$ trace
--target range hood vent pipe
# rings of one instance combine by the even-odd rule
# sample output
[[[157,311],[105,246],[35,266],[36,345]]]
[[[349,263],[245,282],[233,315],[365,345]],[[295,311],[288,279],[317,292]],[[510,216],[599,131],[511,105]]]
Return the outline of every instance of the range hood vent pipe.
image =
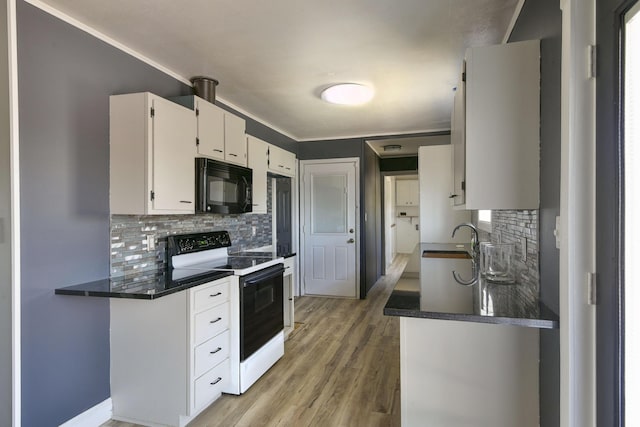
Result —
[[[210,77],[198,76],[199,77],[194,77],[190,80],[193,86],[194,92],[195,95],[213,104],[215,103],[216,86],[220,83],[218,81]]]

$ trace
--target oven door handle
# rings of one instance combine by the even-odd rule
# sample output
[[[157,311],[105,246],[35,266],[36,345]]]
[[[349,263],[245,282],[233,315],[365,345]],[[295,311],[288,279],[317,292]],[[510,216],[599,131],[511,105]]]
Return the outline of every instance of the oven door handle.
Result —
[[[277,276],[283,274],[285,269],[282,266],[276,270],[271,270],[262,274],[256,275],[257,276],[252,276],[249,280],[245,280],[243,287],[246,287],[256,285],[263,281]]]

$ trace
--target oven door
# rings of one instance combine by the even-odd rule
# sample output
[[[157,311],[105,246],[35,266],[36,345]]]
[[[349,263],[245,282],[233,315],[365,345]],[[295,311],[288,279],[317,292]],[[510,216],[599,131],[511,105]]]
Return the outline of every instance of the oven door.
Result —
[[[282,263],[240,278],[240,361],[244,361],[259,349],[278,333],[284,329],[283,304],[283,276],[284,268]]]
[[[204,158],[196,158],[196,203],[197,211],[203,213],[217,213],[228,214],[252,212],[252,169],[227,164]]]

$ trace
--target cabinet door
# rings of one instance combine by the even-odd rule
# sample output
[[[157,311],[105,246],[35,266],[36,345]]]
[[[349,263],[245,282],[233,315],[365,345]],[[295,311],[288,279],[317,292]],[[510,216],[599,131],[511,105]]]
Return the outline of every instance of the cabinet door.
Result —
[[[274,145],[269,145],[269,169],[275,173],[286,176],[295,176],[295,154],[294,154]]]
[[[267,213],[267,161],[268,143],[252,136],[247,135],[248,167],[252,169],[253,173],[253,181],[252,185],[253,195],[253,206],[252,213]]]
[[[245,121],[237,116],[225,112],[224,116],[225,148],[225,161],[247,167],[247,151],[245,131]]]
[[[195,168],[194,163],[195,151],[193,142],[195,138],[194,116],[192,111],[170,101],[154,96],[151,100],[154,113],[152,119],[152,143],[153,147],[151,167],[152,191],[152,213],[161,213],[165,211],[176,211],[193,214],[195,194],[194,172]]]
[[[540,58],[539,41],[535,40],[474,48],[468,51],[466,61],[466,128],[465,133],[466,155],[466,209],[537,209],[539,205],[540,117]]]
[[[465,201],[465,105],[465,80],[461,77],[458,84],[454,99],[454,104],[452,114],[452,127],[451,138],[452,152],[453,174],[453,186],[451,196],[454,206],[464,205]],[[463,64],[463,77],[465,72]]]
[[[215,158],[221,160],[225,160],[224,148],[224,110],[206,101],[196,97],[197,134],[198,140],[198,154],[204,156]]]
[[[419,206],[419,189],[418,180],[396,180],[396,205],[401,206]]]

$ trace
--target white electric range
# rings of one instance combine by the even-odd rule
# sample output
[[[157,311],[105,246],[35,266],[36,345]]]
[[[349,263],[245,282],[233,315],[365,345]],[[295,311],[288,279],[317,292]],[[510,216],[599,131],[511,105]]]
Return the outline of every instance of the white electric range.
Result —
[[[168,237],[168,265],[173,279],[183,282],[193,280],[201,281],[209,275],[224,271],[232,272],[230,340],[231,380],[225,393],[242,394],[284,355],[283,258],[250,252],[230,253],[231,239],[227,231],[215,231],[173,236]]]

